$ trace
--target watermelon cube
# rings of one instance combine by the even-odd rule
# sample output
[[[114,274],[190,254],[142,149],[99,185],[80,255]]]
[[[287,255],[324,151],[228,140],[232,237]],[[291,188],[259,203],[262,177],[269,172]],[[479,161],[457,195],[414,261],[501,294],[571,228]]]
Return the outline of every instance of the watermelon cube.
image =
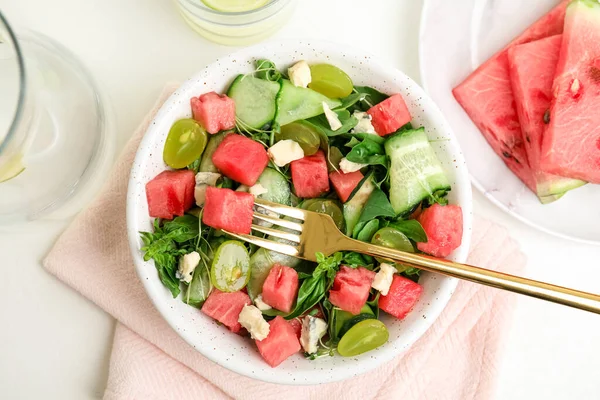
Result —
[[[383,136],[396,132],[397,130],[411,121],[411,116],[402,95],[398,94],[397,93],[369,109],[367,112],[372,118],[372,124],[378,135]]]
[[[292,310],[298,292],[299,280],[297,272],[292,268],[278,264],[274,264],[264,282],[262,290],[262,295],[263,301],[272,307],[281,311],[288,313]]]
[[[247,294],[241,291],[227,293],[229,292],[222,292],[215,288],[214,288],[202,306],[201,311],[210,317],[220,322],[233,332],[238,333],[242,329],[241,325],[238,321],[239,314],[244,306],[252,304],[251,300]]]
[[[209,92],[198,97],[194,97],[190,100],[194,119],[200,123],[210,134],[215,134],[222,130],[227,130],[235,128],[235,102],[230,98],[225,95],[220,95],[215,92]]]
[[[361,309],[366,303],[375,274],[374,272],[362,267],[354,269],[347,266],[342,266],[336,275],[331,289],[329,292],[329,299],[332,304],[355,315],[359,314]]]
[[[313,155],[291,162],[291,172],[293,185],[297,196],[303,198],[310,198],[319,197],[320,195],[329,191],[329,181],[327,163],[324,151],[320,150]]]
[[[259,352],[265,361],[272,367],[276,367],[292,355],[300,351],[301,347],[299,340],[294,329],[291,324],[279,315],[269,322],[270,328],[267,338],[256,342]]]
[[[233,233],[244,234],[249,234],[251,231],[253,212],[254,196],[249,193],[234,191],[230,189],[208,186],[206,190],[206,197],[202,217],[202,222],[207,225],[216,229],[223,229]]]
[[[183,216],[184,212],[191,208],[194,203],[195,176],[193,171],[185,170],[172,171],[168,170],[162,172],[146,184],[146,194],[150,216],[153,217],[167,219],[172,219],[174,215]]]
[[[483,64],[458,86],[453,91],[454,96],[496,153],[513,173],[530,189],[536,193],[536,181],[534,174],[529,165],[510,81],[508,51],[510,47],[562,33],[564,16],[568,0],[563,0],[560,4],[540,19],[510,43],[508,47],[497,53]]]
[[[334,188],[338,196],[342,202],[346,202],[350,196],[353,191],[364,177],[362,173],[358,171],[350,173],[344,173],[341,171],[334,171],[329,174],[329,177]]]
[[[461,245],[463,229],[463,219],[461,206],[451,205],[442,206],[437,203],[426,209],[419,215],[418,220],[421,224],[427,235],[428,239],[427,243],[417,243],[418,249],[424,252],[440,258],[446,257]]]
[[[541,166],[544,171],[558,175],[590,182],[600,184],[600,115],[599,111],[600,99],[600,3],[596,1],[582,0],[574,0],[568,6],[565,18],[565,26],[561,49],[553,84],[553,97],[550,112],[549,126],[544,135],[541,156]]]
[[[266,167],[269,160],[267,152],[261,144],[253,140],[238,134],[229,134],[218,146],[212,157],[213,163],[221,173],[233,180],[248,186],[253,186]]]
[[[399,319],[403,319],[412,309],[418,300],[423,290],[422,286],[407,278],[396,274],[393,278],[388,294],[379,298],[379,308],[387,313],[392,315]]]

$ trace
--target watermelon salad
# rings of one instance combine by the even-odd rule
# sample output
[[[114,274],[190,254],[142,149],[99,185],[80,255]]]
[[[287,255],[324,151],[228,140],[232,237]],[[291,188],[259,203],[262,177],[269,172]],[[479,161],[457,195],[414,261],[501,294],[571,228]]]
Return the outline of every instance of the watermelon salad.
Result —
[[[255,72],[235,77],[225,94],[205,93],[190,99],[191,117],[173,123],[165,142],[163,156],[167,169],[145,184],[149,215],[154,219],[152,232],[141,232],[145,261],[153,260],[161,281],[172,294],[218,322],[233,333],[249,336],[268,365],[275,367],[300,351],[309,359],[335,355],[355,356],[383,345],[388,339],[388,331],[381,319],[384,313],[401,320],[410,312],[422,293],[417,269],[352,252],[340,252],[330,255],[316,254],[317,263],[308,262],[232,239],[227,233],[251,234],[253,225],[271,226],[269,219],[281,217],[253,204],[256,198],[330,215],[342,232],[356,239],[409,252],[421,252],[445,258],[461,245],[463,223],[461,206],[447,204],[450,182],[423,129],[412,125],[409,111],[401,94],[384,94],[371,87],[357,86],[343,70],[328,64],[309,65],[302,60],[283,71],[267,60],[257,60]]]
[[[600,184],[600,114],[594,111],[600,103],[600,2],[596,0],[563,0],[552,10],[536,22],[507,46],[482,65],[452,91],[455,97],[498,155],[515,174],[544,204],[556,201],[569,191],[589,183]]]

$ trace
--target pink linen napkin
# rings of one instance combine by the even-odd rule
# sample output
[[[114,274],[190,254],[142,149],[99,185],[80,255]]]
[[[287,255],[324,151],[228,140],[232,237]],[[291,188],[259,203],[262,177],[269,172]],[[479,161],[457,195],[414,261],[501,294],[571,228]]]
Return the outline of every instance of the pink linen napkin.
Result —
[[[118,320],[110,364],[109,378],[105,394],[106,400],[157,399],[287,399],[336,399],[340,398],[375,399],[489,399],[493,396],[502,340],[507,329],[515,296],[501,291],[465,282],[460,283],[451,301],[435,323],[411,349],[391,361],[364,375],[339,383],[294,387],[265,383],[233,373],[203,357],[175,333],[154,308],[136,275],[127,242],[125,211],[127,183],[135,151],[156,109],[175,88],[168,86],[161,95],[154,110],[140,126],[126,147],[101,194],[87,209],[81,213],[59,239],[45,260],[44,268],[94,302]],[[504,228],[481,219],[476,219],[468,263],[517,274],[524,269],[525,258]]]

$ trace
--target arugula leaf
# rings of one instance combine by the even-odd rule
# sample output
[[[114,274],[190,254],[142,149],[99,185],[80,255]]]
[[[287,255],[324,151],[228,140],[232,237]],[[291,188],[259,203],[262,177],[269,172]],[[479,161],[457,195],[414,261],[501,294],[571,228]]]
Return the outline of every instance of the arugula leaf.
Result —
[[[354,138],[357,138],[362,140],[367,139],[368,139],[382,145],[386,142],[386,138],[377,135],[366,133],[352,133],[348,135],[350,135]]]
[[[419,221],[415,220],[404,220],[402,221],[397,221],[389,223],[388,226],[397,229],[409,238],[415,242],[422,242],[426,243],[428,240],[427,235]]]
[[[375,315],[375,318],[378,319],[379,317],[379,307],[378,305],[380,297],[380,293],[378,290],[375,298],[369,301],[367,301],[367,306],[368,304]]]
[[[408,278],[418,283],[419,278],[421,271],[421,270],[411,267],[409,267],[400,274],[403,275]]]
[[[361,141],[357,138],[353,136],[345,145],[345,147],[347,147],[352,148],[361,143]]]
[[[389,96],[380,92],[372,87],[364,86],[354,86],[354,93],[364,94],[365,98],[357,104],[357,105],[361,111],[366,111],[370,108],[388,98]]]
[[[348,96],[340,99],[340,100],[342,104],[334,109],[334,111],[343,110],[345,110],[353,106],[357,103],[361,101],[364,101],[365,99],[368,95],[368,93],[362,92],[353,92]]]
[[[396,214],[391,205],[390,202],[384,192],[378,187],[376,187],[371,194],[368,199],[363,210],[359,219],[358,223],[370,221],[376,218],[383,217],[395,217]]]
[[[199,171],[200,164],[201,162],[202,156],[201,156],[197,159],[191,164],[186,167],[187,169],[193,171],[196,175]]]
[[[266,59],[259,59],[255,61],[256,68],[255,75],[257,78],[269,81],[275,81],[273,82],[279,81],[282,77],[281,72],[277,69],[275,64],[271,61]]]
[[[357,163],[372,165],[381,165],[387,168],[388,164],[388,158],[382,145],[371,139],[366,137],[362,142],[353,146],[351,151],[346,156],[347,160]]]
[[[341,110],[333,111],[337,114],[338,118],[342,124],[342,127],[334,131],[329,128],[331,128],[324,114],[323,114],[304,120],[313,126],[317,130],[324,134],[327,137],[333,137],[347,133],[358,124],[358,120],[351,115],[349,111],[343,109]]]

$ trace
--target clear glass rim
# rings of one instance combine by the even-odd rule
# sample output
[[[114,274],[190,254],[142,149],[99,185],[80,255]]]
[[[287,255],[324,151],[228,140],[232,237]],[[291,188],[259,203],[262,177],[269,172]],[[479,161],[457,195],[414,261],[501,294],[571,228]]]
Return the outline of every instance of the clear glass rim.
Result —
[[[201,7],[198,3],[202,3],[202,0],[179,0],[182,2],[187,2],[191,6],[196,8],[204,12],[218,16],[228,17],[233,16],[233,17],[240,16],[245,16],[255,14],[268,9],[285,0],[273,0],[266,4],[258,8],[252,10],[240,12],[225,12],[212,9],[207,6]]]
[[[24,59],[19,43],[13,30],[0,10],[0,22],[4,25],[15,50],[19,71],[20,86],[16,109],[11,124],[5,137],[0,144],[0,155],[6,149],[14,136],[18,125],[23,115],[26,90],[26,77]]]

